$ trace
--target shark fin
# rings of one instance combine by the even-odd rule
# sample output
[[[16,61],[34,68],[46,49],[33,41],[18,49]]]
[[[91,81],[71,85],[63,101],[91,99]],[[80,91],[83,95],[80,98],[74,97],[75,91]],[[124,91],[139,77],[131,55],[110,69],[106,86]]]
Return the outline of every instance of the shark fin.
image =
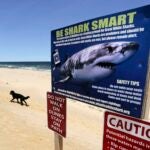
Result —
[[[72,77],[68,76],[67,77],[63,79],[56,82],[55,83],[55,84],[59,83],[63,83],[67,81]]]

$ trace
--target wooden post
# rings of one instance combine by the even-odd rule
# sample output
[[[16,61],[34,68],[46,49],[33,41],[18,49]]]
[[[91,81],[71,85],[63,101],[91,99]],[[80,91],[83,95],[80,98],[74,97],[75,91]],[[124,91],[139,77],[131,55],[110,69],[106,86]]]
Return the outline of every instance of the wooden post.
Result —
[[[144,103],[143,110],[142,119],[149,120],[150,118],[150,91],[149,93],[150,89],[150,58],[149,56],[148,70],[146,82],[146,85],[144,99]],[[150,49],[149,50],[150,52]]]
[[[144,109],[143,115],[142,118],[148,120],[150,119],[150,91],[149,93],[150,89],[150,83],[149,85],[150,80],[150,78],[148,81],[147,79],[147,84],[149,84],[146,88],[146,93],[144,105],[143,109]]]
[[[59,134],[55,133],[54,134],[54,138],[55,146],[55,150],[63,150],[63,139]]]

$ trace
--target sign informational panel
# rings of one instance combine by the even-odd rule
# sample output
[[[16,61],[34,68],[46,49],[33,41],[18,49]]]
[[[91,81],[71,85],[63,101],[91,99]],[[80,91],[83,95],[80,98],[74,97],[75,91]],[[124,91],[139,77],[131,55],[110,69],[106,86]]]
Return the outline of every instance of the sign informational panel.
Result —
[[[82,22],[76,24],[52,31],[51,34],[51,40],[52,86],[53,92],[58,93],[77,100],[97,106],[140,118],[142,113],[143,105],[145,94],[146,80],[148,72],[148,66],[150,43],[150,12],[149,14],[150,5],[147,6],[122,12],[93,19]]]
[[[56,132],[61,135],[61,136],[66,137],[66,99],[65,97],[54,93],[48,92],[47,95],[47,105],[48,121],[48,128]]]
[[[150,123],[137,119],[131,117],[125,116],[118,114],[107,112],[105,112],[105,118],[104,133],[103,150],[149,150],[150,148]]]

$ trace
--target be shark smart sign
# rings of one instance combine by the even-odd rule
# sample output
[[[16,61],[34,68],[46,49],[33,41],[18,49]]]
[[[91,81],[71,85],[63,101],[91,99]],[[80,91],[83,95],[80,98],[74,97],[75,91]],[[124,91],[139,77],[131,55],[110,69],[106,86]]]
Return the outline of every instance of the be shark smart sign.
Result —
[[[143,104],[146,98],[145,93],[146,83],[148,71],[148,66],[150,43],[150,13],[149,15],[150,5],[143,7],[105,16],[85,21],[62,28],[51,31],[51,46],[52,80],[52,88],[53,92],[58,93],[77,100],[100,107],[136,117],[141,117],[142,114]]]

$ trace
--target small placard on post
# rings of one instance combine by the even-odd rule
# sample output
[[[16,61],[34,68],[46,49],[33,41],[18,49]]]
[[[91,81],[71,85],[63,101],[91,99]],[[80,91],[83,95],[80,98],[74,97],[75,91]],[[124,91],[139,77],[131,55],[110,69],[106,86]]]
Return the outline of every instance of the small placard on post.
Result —
[[[48,122],[48,128],[54,131],[60,135],[64,137],[66,137],[66,98],[64,96],[57,94],[49,92],[47,92],[47,106]]]
[[[114,113],[109,112],[105,112],[104,134],[103,146],[103,150],[120,150],[118,149],[127,150],[149,150],[150,148],[150,123],[142,120],[126,116]]]

